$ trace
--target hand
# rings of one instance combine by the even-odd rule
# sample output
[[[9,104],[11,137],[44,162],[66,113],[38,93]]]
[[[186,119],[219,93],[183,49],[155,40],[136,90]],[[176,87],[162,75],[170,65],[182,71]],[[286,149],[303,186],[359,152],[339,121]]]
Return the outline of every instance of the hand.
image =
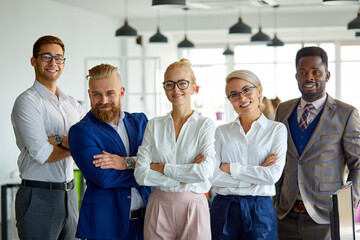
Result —
[[[264,167],[268,167],[271,166],[276,163],[278,159],[277,154],[273,153],[271,153],[266,159],[264,163],[260,166]]]
[[[220,166],[220,170],[222,171],[230,174],[230,164],[228,163],[221,163]]]
[[[103,154],[94,155],[93,158],[95,159],[92,163],[96,166],[94,167],[99,167],[102,169],[110,169],[108,168],[119,170],[126,170],[127,168],[125,164],[125,158],[115,154],[111,154],[105,151],[103,151]]]
[[[161,173],[165,173],[164,172],[165,163],[151,163],[150,165],[150,169]]]
[[[200,164],[201,163],[206,159],[206,155],[201,153],[199,153],[196,157],[194,161],[195,164]]]

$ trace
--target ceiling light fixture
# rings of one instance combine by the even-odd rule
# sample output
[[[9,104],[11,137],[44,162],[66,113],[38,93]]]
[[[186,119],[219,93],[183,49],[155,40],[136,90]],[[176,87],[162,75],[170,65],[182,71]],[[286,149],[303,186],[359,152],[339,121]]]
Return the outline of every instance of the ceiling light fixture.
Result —
[[[115,36],[120,37],[132,37],[137,36],[137,31],[128,24],[127,13],[127,0],[125,0],[125,16],[124,25],[117,30],[115,34]]]
[[[358,3],[358,0],[323,0],[323,4],[330,5],[342,5],[351,4]]]
[[[187,38],[187,20],[186,11],[189,9],[187,8],[183,8],[184,12],[184,28],[185,32],[184,36],[184,40],[182,41],[178,44],[178,48],[194,48],[194,44],[189,40]]]
[[[275,30],[274,37],[267,45],[267,46],[274,47],[279,47],[284,46],[284,42],[281,41],[277,36],[276,29],[277,31],[277,15],[276,10],[278,6],[274,7],[274,28]]]
[[[159,7],[185,7],[186,5],[186,0],[152,0],[152,6]]]
[[[167,37],[160,33],[160,29],[159,24],[160,26],[159,15],[159,11],[157,11],[157,31],[149,40],[150,43],[167,43],[168,41]]]
[[[348,24],[348,29],[360,29],[360,8],[357,13],[357,17],[350,22]]]
[[[234,55],[234,51],[231,50],[229,46],[228,44],[225,50],[222,54],[226,56],[233,56]]]
[[[262,32],[261,21],[261,9],[259,9],[259,29],[258,33],[257,33],[251,37],[251,42],[268,42],[270,41],[270,37],[264,33]]]
[[[229,34],[251,34],[251,27],[246,24],[242,21],[242,17],[240,15],[238,18],[238,22],[232,26],[231,26],[229,30]]]

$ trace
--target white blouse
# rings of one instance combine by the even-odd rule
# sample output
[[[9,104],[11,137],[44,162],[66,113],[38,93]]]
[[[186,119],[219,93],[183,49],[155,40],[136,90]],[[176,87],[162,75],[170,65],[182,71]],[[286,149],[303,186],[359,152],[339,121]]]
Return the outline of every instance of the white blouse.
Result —
[[[195,110],[182,127],[177,140],[176,139],[173,119],[170,112],[165,116],[152,119],[148,122],[144,135],[142,143],[138,150],[138,156],[135,168],[135,178],[139,185],[154,186],[162,190],[171,192],[192,191],[196,193],[204,193],[208,192],[211,186],[210,180],[213,174],[215,163],[214,137],[215,133],[215,125],[213,121],[205,117],[201,117]],[[150,169],[150,163],[165,163],[164,174]],[[194,160],[199,153],[206,154],[206,158],[201,164],[194,164]],[[180,184],[182,182],[187,184]]]
[[[238,118],[233,122],[219,126],[216,130],[215,141],[216,159],[216,166],[212,182],[215,192],[222,195],[239,195],[243,196],[247,195],[256,196],[271,196],[275,195],[275,184],[281,176],[284,168],[287,148],[287,137],[288,133],[284,124],[267,119],[262,113],[260,118],[252,124],[251,129],[245,134]],[[276,163],[268,167],[262,167],[261,165],[272,152],[278,154],[278,159]],[[230,163],[230,174],[221,171],[219,167],[221,163]]]

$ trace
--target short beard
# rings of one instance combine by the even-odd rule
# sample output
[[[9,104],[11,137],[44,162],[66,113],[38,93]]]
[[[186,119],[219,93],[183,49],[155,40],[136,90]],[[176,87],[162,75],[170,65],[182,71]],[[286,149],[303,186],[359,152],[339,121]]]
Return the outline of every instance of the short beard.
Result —
[[[114,107],[116,106],[112,103],[104,104],[99,104],[101,103],[97,104],[93,107],[91,109],[92,112],[99,121],[108,123],[113,121],[116,117],[119,117],[120,107]],[[111,109],[109,110],[102,110],[101,107],[111,107]]]

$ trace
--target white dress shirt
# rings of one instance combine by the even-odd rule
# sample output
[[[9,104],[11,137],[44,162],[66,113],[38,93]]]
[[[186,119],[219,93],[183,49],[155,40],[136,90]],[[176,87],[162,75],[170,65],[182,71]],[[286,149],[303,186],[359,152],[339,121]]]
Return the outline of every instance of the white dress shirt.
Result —
[[[316,117],[321,110],[325,103],[327,98],[327,94],[326,93],[323,97],[313,102],[306,102],[302,97],[299,104],[297,108],[297,119],[299,123],[302,115],[305,110],[305,105],[307,104],[311,104],[315,107],[310,110],[310,111],[307,118],[307,126],[311,124],[311,123]]]
[[[126,151],[127,156],[129,156],[130,151],[130,147],[129,140],[125,125],[123,121],[125,115],[123,111],[121,111],[118,125],[114,125],[113,123],[107,123],[111,126],[118,132],[123,143]],[[136,188],[132,186],[131,191],[131,205],[130,210],[134,210],[145,207],[145,206],[142,199],[140,194]],[[136,162],[136,157],[132,156],[131,156]]]
[[[253,123],[249,131],[245,134],[238,118],[233,122],[218,127],[215,134],[216,166],[212,182],[216,193],[223,195],[237,195],[244,196],[248,195],[255,196],[271,196],[275,195],[275,184],[281,176],[285,163],[287,147],[287,137],[288,133],[284,124],[267,119],[262,113],[260,118]],[[273,152],[278,155],[278,159],[276,163],[268,167],[262,167],[261,164],[265,162],[266,158]],[[221,163],[230,163],[230,174],[221,171],[219,167]]]
[[[69,128],[80,120],[84,115],[82,108],[78,102],[73,98],[62,93],[58,87],[56,91],[59,97],[59,99],[44,86],[35,79],[34,85],[18,96],[14,104],[11,117],[17,145],[21,152],[18,159],[18,165],[21,179],[44,181],[57,182],[69,181],[73,179],[73,160],[71,156],[63,160],[51,163],[45,163],[53,151],[53,146],[49,143],[48,138],[57,134],[67,136]]]
[[[204,193],[208,192],[211,186],[210,180],[213,174],[215,161],[214,141],[215,125],[213,121],[208,118],[202,117],[195,111],[187,120],[182,127],[177,140],[176,139],[173,119],[170,113],[165,116],[155,118],[149,121],[146,128],[142,144],[139,148],[135,171],[135,179],[140,185],[153,186],[165,191],[174,192],[191,191],[197,193]],[[165,163],[164,174],[158,172],[150,169],[150,163]],[[200,153],[205,154],[206,158],[201,164],[194,164],[195,157]],[[181,181],[188,184],[180,184]]]

